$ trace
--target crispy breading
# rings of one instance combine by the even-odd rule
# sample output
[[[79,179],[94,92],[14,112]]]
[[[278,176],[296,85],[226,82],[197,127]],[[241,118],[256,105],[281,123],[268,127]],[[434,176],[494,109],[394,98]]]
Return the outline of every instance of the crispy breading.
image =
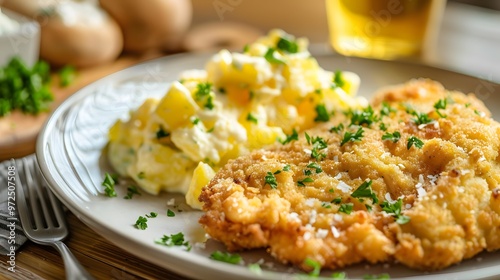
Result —
[[[471,257],[484,250],[492,251],[500,248],[500,161],[498,152],[500,147],[500,125],[490,117],[490,113],[481,101],[472,95],[448,91],[439,83],[423,79],[410,81],[405,84],[383,89],[375,95],[369,108],[344,114],[338,111],[330,121],[300,135],[300,139],[285,145],[278,144],[232,161],[219,171],[202,192],[199,199],[205,204],[200,222],[211,237],[225,244],[230,251],[265,247],[279,261],[310,269],[305,263],[307,257],[316,261],[323,267],[335,269],[363,261],[373,263],[397,261],[412,268],[427,270],[438,270]],[[399,199],[401,212],[392,212],[382,206],[392,206],[397,209]],[[346,133],[353,135],[362,130],[362,137],[346,137]],[[320,140],[324,140],[327,145],[322,147]]]

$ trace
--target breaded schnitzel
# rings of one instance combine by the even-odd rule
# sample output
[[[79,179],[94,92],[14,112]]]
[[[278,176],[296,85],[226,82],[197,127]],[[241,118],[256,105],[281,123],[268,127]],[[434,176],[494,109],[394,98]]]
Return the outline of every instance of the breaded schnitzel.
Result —
[[[283,263],[291,263],[306,270],[311,269],[304,260],[312,259],[325,268],[335,269],[363,261],[372,263],[397,261],[409,267],[425,270],[438,270],[471,257],[485,250],[492,251],[500,248],[500,125],[492,119],[485,105],[472,95],[448,91],[439,83],[428,80],[412,80],[403,85],[383,89],[374,96],[370,107],[343,113],[337,111],[330,121],[299,135],[290,135],[285,142],[231,161],[223,167],[203,190],[199,198],[205,213],[199,221],[209,235],[225,244],[230,251],[258,248],[266,248],[270,254]]]

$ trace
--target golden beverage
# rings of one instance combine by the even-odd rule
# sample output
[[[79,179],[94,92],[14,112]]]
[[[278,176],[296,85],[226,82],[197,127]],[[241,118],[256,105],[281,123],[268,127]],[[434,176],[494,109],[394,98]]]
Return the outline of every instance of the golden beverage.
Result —
[[[446,0],[326,0],[331,45],[339,54],[384,59],[393,59],[401,57],[420,56],[434,41],[439,29],[439,22],[445,6]]]

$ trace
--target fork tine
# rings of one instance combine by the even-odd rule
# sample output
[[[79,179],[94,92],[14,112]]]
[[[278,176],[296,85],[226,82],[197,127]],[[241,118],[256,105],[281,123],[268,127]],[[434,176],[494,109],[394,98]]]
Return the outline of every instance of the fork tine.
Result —
[[[64,211],[63,207],[61,203],[50,190],[48,186],[48,184],[42,174],[40,169],[37,164],[36,168],[37,172],[37,177],[41,183],[41,188],[44,189],[47,195],[52,206],[51,209],[52,210],[53,226],[58,227],[66,227],[66,219],[64,215]]]
[[[25,184],[24,188],[28,191],[28,195],[27,195],[31,211],[32,223],[36,229],[40,229],[46,227],[43,223],[43,217],[42,217],[44,209],[41,209],[40,202],[42,200],[39,196],[38,192],[34,186],[36,184],[36,180],[34,180],[32,172],[32,167],[30,164],[30,160],[23,158],[22,160],[23,168],[25,172]]]
[[[16,198],[18,201],[17,206],[18,214],[22,224],[25,223],[29,223],[31,226],[31,219],[30,212],[27,207],[27,201],[25,193],[24,184],[22,183],[21,182],[20,178],[25,177],[25,173],[23,169],[19,165],[15,165],[17,168],[16,176],[16,180],[18,184],[16,188]],[[15,164],[15,160],[12,160],[14,165]],[[23,226],[24,229],[27,226]]]

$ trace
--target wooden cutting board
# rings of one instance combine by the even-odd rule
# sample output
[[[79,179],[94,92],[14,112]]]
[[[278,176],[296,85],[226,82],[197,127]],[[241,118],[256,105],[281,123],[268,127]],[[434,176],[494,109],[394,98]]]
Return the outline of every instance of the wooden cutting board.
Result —
[[[16,111],[5,117],[0,117],[0,161],[14,158],[18,158],[35,152],[36,139],[45,122],[50,115],[50,112],[40,114],[36,116],[26,114]],[[166,55],[157,51],[140,55],[123,55],[113,62],[93,67],[82,69],[78,69],[75,80],[68,87],[59,87],[59,76],[55,72],[52,76],[51,88],[55,99],[51,106],[51,112],[68,97],[83,87],[105,76],[144,61]]]

